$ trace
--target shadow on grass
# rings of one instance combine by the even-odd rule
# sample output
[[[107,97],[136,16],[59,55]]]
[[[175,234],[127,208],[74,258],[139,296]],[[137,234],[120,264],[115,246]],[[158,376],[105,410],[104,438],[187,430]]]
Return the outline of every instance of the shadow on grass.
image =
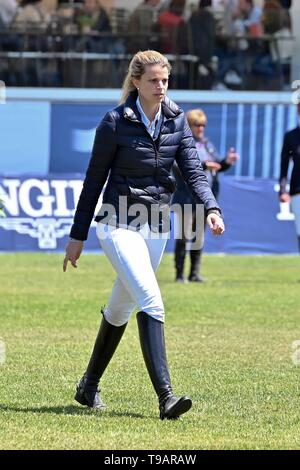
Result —
[[[17,407],[12,406],[0,405],[0,411],[9,411],[27,413],[51,413],[63,415],[84,415],[95,416],[102,417],[100,416],[119,417],[126,417],[138,419],[143,419],[150,418],[149,416],[145,416],[141,414],[137,413],[126,412],[122,412],[103,410],[94,410],[87,408],[81,408],[72,405],[68,406],[61,406],[51,407],[47,406],[35,407]]]

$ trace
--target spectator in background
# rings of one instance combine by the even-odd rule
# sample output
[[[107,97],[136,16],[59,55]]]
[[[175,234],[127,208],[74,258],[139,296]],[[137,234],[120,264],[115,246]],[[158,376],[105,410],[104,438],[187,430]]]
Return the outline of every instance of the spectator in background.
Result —
[[[160,0],[144,0],[144,2],[136,8],[130,16],[128,22],[128,32],[136,36],[128,41],[127,48],[129,52],[135,52],[139,50],[143,50],[151,48],[149,42],[153,48],[157,47],[157,44],[153,43],[153,38],[151,38],[151,33],[157,32],[157,21],[160,9]]]
[[[84,0],[82,7],[75,12],[74,18],[74,22],[79,32],[83,35],[75,36],[76,44],[76,51],[80,52],[101,53],[123,53],[125,49],[121,38],[111,36],[112,29],[109,16],[99,0]],[[101,60],[89,60],[86,65],[86,79],[85,86],[95,88],[107,86],[108,74],[108,66],[106,62]],[[71,63],[70,75],[74,81],[74,86],[82,86],[78,81],[77,75],[78,64]],[[112,57],[110,66],[114,62]],[[108,78],[112,81],[114,77]]]
[[[15,0],[0,0],[0,20],[2,23],[4,27],[9,27],[10,24],[17,12],[18,6],[18,2]]]
[[[12,22],[11,27],[14,29],[19,29],[23,30],[28,31],[33,29],[41,31],[45,31],[50,24],[53,17],[56,13],[57,7],[57,0],[22,0],[20,4],[20,8],[17,13]]]
[[[197,10],[193,12],[187,24],[187,34],[189,53],[198,56],[199,60],[199,68],[198,66],[196,81],[198,88],[207,89],[211,88],[213,83],[213,70],[212,59],[215,47],[216,31],[216,21],[211,11],[212,1],[210,0],[200,0],[198,6]]]
[[[286,26],[287,23],[289,23],[289,28],[292,32],[292,21],[290,11],[291,6],[292,8],[292,0],[279,0],[281,5],[283,9],[283,15],[284,19],[283,22]]]
[[[82,7],[76,11],[74,18],[75,23],[78,25],[79,32],[84,33],[111,32],[111,27],[109,18],[105,10],[101,5],[100,0],[84,0]]]
[[[49,38],[46,33],[52,25],[53,20],[57,18],[57,0],[22,0],[19,8],[10,26],[11,32],[24,32],[25,36],[15,35],[17,50],[42,51],[47,51],[50,43]],[[43,67],[39,66],[38,61],[33,58],[25,61],[16,63],[15,73],[17,78],[23,85],[28,86],[48,85],[57,86],[60,84],[60,80],[55,63],[48,59],[43,62]]]
[[[282,15],[280,19],[280,29],[271,35],[273,39],[270,43],[269,49],[272,60],[275,66],[275,70],[279,71],[280,74],[283,81],[283,85],[288,89],[290,89],[290,74],[291,62],[294,46],[294,39],[292,34],[291,25],[291,20],[288,11],[282,9]]]
[[[288,10],[283,8],[278,0],[265,0],[263,6],[262,21],[264,33],[268,35],[268,39],[264,41],[260,44],[260,49],[257,53],[252,65],[252,73],[257,77],[261,76],[262,80],[262,85],[265,89],[266,85],[265,80],[268,79],[268,86],[274,89],[282,88],[285,83],[288,84],[290,72],[290,59],[292,55],[293,45],[293,40],[291,32],[291,23]]]
[[[295,218],[296,233],[297,233],[299,248],[299,254],[300,252],[300,102],[297,106],[298,114],[298,124],[296,128],[285,133],[281,155],[281,163],[279,183],[280,185],[279,198],[280,202],[290,202]],[[290,161],[293,162],[289,192],[287,189],[287,178]]]
[[[113,41],[109,38],[97,37],[98,33],[111,33],[111,28],[110,21],[105,9],[101,5],[100,0],[84,0],[82,8],[76,11],[74,17],[74,22],[77,26],[79,32],[85,36],[79,38],[76,47],[77,50],[82,51],[99,53],[108,52],[111,50],[109,48]],[[99,70],[97,69],[98,65],[91,63],[89,67],[90,68],[89,75],[97,74],[103,74],[103,71],[99,64]]]
[[[274,34],[281,30],[283,26],[284,22],[284,18],[288,15],[288,12],[284,10],[282,6],[278,0],[265,0],[263,7],[263,14],[262,16],[263,26],[265,34]]]
[[[197,151],[198,157],[207,176],[211,189],[216,199],[219,193],[219,188],[218,173],[229,169],[239,158],[234,148],[231,147],[224,159],[220,159],[215,147],[205,135],[205,128],[207,124],[207,117],[202,109],[194,109],[187,112],[186,116],[193,135]],[[193,210],[189,212],[184,210],[184,218],[179,221],[180,225],[180,232],[183,236],[176,239],[175,250],[175,258],[176,282],[186,282],[184,275],[184,265],[186,254],[187,242],[190,234],[195,231],[196,210],[195,202],[191,193],[182,178],[177,166],[173,167],[178,189],[173,198],[173,204],[179,204],[182,206],[185,204],[193,204]],[[188,281],[201,283],[205,280],[199,275],[204,237],[199,242],[197,247],[195,242],[193,247],[190,251],[191,266]]]
[[[166,53],[177,53],[179,45],[182,40],[182,37],[180,37],[180,26],[184,26],[184,17],[183,17],[186,1],[187,0],[171,0],[169,7],[164,11],[159,14],[157,24],[158,22],[158,31],[164,35],[160,41],[160,48],[161,52]]]
[[[234,23],[235,19],[239,16],[239,10],[238,6],[239,0],[224,0],[224,19],[223,23],[224,25],[224,29],[223,33],[226,35],[233,35],[235,31],[234,28]]]
[[[239,9],[239,0],[224,0],[224,11],[223,28],[217,38],[216,45],[216,55],[218,58],[217,81],[214,85],[214,89],[220,90],[227,89],[227,86],[232,87],[240,87],[243,81],[242,77],[244,73],[244,58],[242,56],[240,45],[241,40],[236,41],[235,37],[237,34],[236,22],[238,19],[242,19],[240,10]]]
[[[11,23],[13,19],[17,12],[18,4],[16,0],[0,0],[0,50],[3,51],[12,51],[19,50],[19,42],[17,38],[10,34],[1,34],[8,32]],[[5,58],[1,58],[0,63],[0,79],[10,86],[16,85],[16,78],[14,73],[12,73],[12,61]]]
[[[242,15],[242,19],[239,23],[241,27],[239,32],[242,34],[249,34],[255,37],[261,36],[262,32],[262,11],[261,7],[255,5],[253,0],[239,0],[239,8]]]

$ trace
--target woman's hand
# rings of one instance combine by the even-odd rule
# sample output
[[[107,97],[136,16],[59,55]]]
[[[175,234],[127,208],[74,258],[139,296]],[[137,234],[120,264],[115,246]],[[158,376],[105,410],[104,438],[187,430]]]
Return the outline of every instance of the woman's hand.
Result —
[[[66,247],[66,253],[63,264],[63,271],[65,272],[67,268],[68,261],[70,261],[73,267],[77,269],[77,265],[76,262],[79,258],[81,254],[83,247],[83,241],[69,241]]]
[[[225,160],[228,165],[234,165],[240,158],[239,154],[236,152],[235,148],[231,147],[228,152],[226,156],[226,160]]]
[[[279,197],[280,202],[287,203],[285,202],[290,202],[290,197],[289,193],[282,193]]]
[[[212,213],[207,216],[207,222],[209,227],[214,235],[222,235],[225,230],[225,228],[223,220],[220,216],[214,213]]]
[[[217,162],[213,161],[206,161],[205,164],[206,168],[210,171],[214,171],[217,172],[221,169],[221,165]]]

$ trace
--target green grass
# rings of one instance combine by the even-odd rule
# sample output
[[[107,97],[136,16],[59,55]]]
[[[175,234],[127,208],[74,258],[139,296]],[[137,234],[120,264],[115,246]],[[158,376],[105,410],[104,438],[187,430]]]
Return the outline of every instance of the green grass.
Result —
[[[109,407],[102,413],[92,412],[73,401],[74,385],[86,366],[100,320],[99,307],[107,302],[115,275],[106,258],[100,255],[83,255],[76,270],[70,269],[64,274],[61,268],[63,255],[31,254],[0,255],[0,336],[6,343],[7,359],[0,367],[0,449],[276,449],[300,449],[300,365],[295,365],[291,358],[293,341],[300,339],[300,257],[268,257],[204,256],[203,274],[209,281],[203,285],[174,285],[173,261],[169,254],[164,257],[158,276],[166,308],[166,340],[173,385],[177,394],[189,394],[193,400],[193,409],[177,421],[159,421],[155,395],[146,372],[139,345],[136,322],[133,316],[122,341],[101,382],[103,400]]]

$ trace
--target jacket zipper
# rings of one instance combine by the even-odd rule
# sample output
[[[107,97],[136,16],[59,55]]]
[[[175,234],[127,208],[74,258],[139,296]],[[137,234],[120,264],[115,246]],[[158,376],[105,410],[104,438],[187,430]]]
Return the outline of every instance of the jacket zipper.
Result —
[[[149,133],[144,123],[136,119],[134,120],[128,119],[141,125],[142,125],[145,131],[151,140],[153,146],[155,157],[155,165],[156,171],[158,168],[158,150],[156,146],[155,142],[153,138]],[[156,182],[156,187],[159,188],[159,184],[157,183]]]

